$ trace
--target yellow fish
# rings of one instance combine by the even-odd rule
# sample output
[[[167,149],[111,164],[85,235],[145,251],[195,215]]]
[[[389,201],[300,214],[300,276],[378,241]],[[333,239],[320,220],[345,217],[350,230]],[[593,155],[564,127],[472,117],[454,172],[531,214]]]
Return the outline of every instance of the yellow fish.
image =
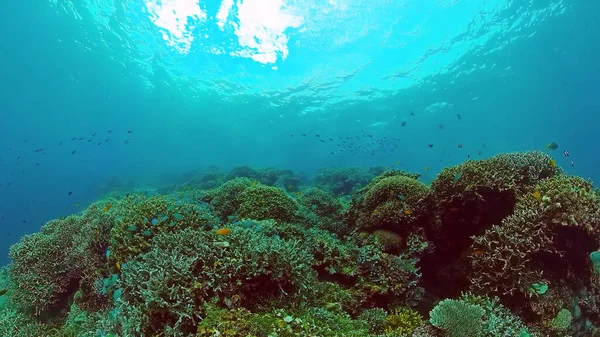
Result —
[[[121,266],[120,262],[116,262],[115,264],[116,268],[120,271],[121,270]]]
[[[288,185],[287,187],[288,189],[292,189],[292,185]]]
[[[425,171],[428,171],[429,169],[429,167],[425,167]]]
[[[112,203],[108,203],[105,205],[104,212],[108,212],[110,209],[112,205],[110,204]]]
[[[79,203],[78,205],[77,203],[73,206],[78,207],[79,207]]]
[[[257,185],[258,183],[257,179],[256,181],[255,179],[253,182],[253,185]]]
[[[413,212],[409,209],[406,209],[404,212],[405,215],[411,215],[412,213]]]
[[[540,192],[536,190],[537,191],[535,191],[531,193],[533,197],[534,197],[539,200],[542,198],[540,197],[542,197]]]
[[[557,166],[557,164],[555,160],[554,159],[550,159],[549,162],[550,166],[555,167]]]

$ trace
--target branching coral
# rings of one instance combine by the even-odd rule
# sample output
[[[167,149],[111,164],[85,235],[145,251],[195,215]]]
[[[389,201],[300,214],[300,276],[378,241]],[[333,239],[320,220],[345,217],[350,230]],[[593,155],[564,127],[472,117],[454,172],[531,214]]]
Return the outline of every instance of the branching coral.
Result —
[[[21,307],[30,308],[35,316],[49,314],[51,309],[53,317],[66,308],[69,297],[83,284],[91,285],[97,277],[105,270],[106,263],[104,252],[108,246],[108,234],[112,225],[112,216],[102,211],[102,204],[98,203],[92,206],[80,216],[73,216],[51,221],[43,226],[40,232],[23,237],[20,242],[11,247],[10,256],[13,261],[10,266],[10,275],[16,289],[11,295],[16,303]]]
[[[591,184],[579,178],[560,175],[541,182],[531,190],[539,193],[539,199],[536,193],[523,195],[519,200],[515,213],[504,220],[501,225],[495,226],[483,235],[475,238],[475,246],[482,254],[471,255],[471,263],[474,271],[471,281],[474,290],[482,292],[504,295],[520,292],[526,294],[530,285],[546,280],[556,284],[574,277],[588,283],[592,275],[592,267],[589,261],[589,254],[599,247],[598,234],[600,230],[600,198],[593,192]]]

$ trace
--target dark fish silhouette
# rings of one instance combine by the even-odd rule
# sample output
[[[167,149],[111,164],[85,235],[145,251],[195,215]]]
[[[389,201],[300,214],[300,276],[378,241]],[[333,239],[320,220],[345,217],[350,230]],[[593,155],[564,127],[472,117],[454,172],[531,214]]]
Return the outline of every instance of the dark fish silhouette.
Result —
[[[76,150],[73,150],[71,153],[71,155],[74,155],[76,152]]]
[[[407,121],[402,121],[401,126],[401,127],[405,127],[407,123],[405,122]]]
[[[68,196],[72,195],[72,192],[70,190],[68,193]]]

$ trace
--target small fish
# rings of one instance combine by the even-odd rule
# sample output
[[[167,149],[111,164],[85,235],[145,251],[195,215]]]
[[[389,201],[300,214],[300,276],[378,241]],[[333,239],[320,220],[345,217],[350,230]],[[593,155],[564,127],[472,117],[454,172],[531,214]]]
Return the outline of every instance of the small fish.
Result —
[[[304,133],[300,134],[303,136],[306,136],[306,134]]]
[[[458,145],[458,148],[462,148],[463,146],[460,142]]]
[[[426,171],[430,170],[429,169],[428,165],[427,168],[426,166],[424,170]]]
[[[406,209],[405,211],[404,209],[404,214],[407,215],[411,215],[413,213],[410,209]]]
[[[68,194],[68,196],[72,195],[72,191],[69,191]]]
[[[401,127],[405,127],[407,123],[406,121],[402,121],[401,126]]]
[[[60,146],[64,143],[61,142],[56,146]]]
[[[413,112],[411,112],[410,115],[413,116],[416,114]]]
[[[482,152],[480,149],[478,152],[478,155],[481,155],[482,153]]]
[[[570,163],[573,168],[574,166],[574,162],[572,159]]]
[[[154,217],[151,221],[151,222],[152,225],[156,225],[160,222],[155,218]]]
[[[71,155],[74,155],[76,152],[76,150],[73,150],[71,153]]]
[[[113,130],[108,130],[108,133],[111,133],[112,131]]]
[[[557,164],[555,160],[554,159],[550,159],[549,162],[550,166],[555,167],[557,166]]]
[[[222,229],[217,229],[216,232],[217,235],[226,235],[231,233],[231,229],[227,228],[220,228]]]
[[[98,146],[102,144],[101,142],[98,142],[97,145]]]
[[[438,128],[440,129],[444,129],[445,128],[443,124],[438,124]]]
[[[27,220],[23,220],[20,222],[24,223],[27,223]]]
[[[485,252],[483,249],[479,248],[478,249],[474,249],[471,254],[476,256],[481,255]]]
[[[126,144],[129,144],[130,143],[129,139],[127,139],[123,142]]]
[[[433,148],[434,144],[428,144],[429,148]]]
[[[97,135],[97,133],[95,133],[91,136],[93,137]]]
[[[121,266],[120,262],[116,262],[115,265],[116,268],[120,271],[121,270]]]
[[[294,137],[294,134],[290,134],[290,137]]]
[[[449,211],[452,212],[456,213],[456,212],[460,211],[460,208],[456,207],[452,208],[450,208]]]
[[[256,181],[255,179],[252,183],[253,185],[257,185],[258,183],[257,179]]]
[[[566,149],[563,153],[564,157],[569,157],[570,155],[570,154]]]
[[[80,141],[84,139],[85,138],[81,137],[78,139]]]
[[[455,174],[453,178],[453,183],[455,183],[461,178],[463,173],[461,172],[459,172]]]
[[[106,212],[108,212],[110,209],[112,205],[111,203],[107,203],[105,206],[103,211]]]
[[[456,114],[456,116],[460,121],[462,118],[460,114]]]
[[[108,138],[104,140],[104,142],[108,142],[109,140],[109,138]]]
[[[539,200],[542,198],[541,194],[540,192],[536,190],[537,191],[532,192],[531,195],[535,198]]]
[[[1,290],[0,291],[0,296],[1,296],[5,295],[8,291],[7,289],[3,289]]]
[[[320,137],[320,135],[318,134],[314,135],[317,137]]]
[[[87,141],[88,143],[92,141],[92,139],[90,139]]]
[[[133,132],[130,130],[128,130],[127,133],[130,134]]]
[[[400,200],[405,201],[406,199],[404,195],[400,194],[399,193],[398,197]]]
[[[72,140],[76,140],[78,138],[74,137],[72,138],[70,139]]]
[[[551,150],[555,150],[560,146],[557,143],[553,142],[548,144],[547,143],[546,148]]]

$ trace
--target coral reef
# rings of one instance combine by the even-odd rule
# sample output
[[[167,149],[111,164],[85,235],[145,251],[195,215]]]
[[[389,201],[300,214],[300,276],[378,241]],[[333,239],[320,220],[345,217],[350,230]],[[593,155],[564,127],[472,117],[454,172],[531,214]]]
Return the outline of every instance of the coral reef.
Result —
[[[25,236],[10,249],[11,264],[0,270],[0,336],[115,337],[160,336],[170,337],[236,336],[394,337],[599,336],[600,314],[600,195],[591,182],[564,174],[550,157],[540,152],[504,154],[443,169],[430,186],[418,181],[419,175],[396,170],[328,169],[317,172],[316,186],[306,187],[291,170],[235,168],[225,176],[214,168],[186,173],[177,184],[154,193],[119,193],[95,203],[81,213],[47,222],[38,233]]]

